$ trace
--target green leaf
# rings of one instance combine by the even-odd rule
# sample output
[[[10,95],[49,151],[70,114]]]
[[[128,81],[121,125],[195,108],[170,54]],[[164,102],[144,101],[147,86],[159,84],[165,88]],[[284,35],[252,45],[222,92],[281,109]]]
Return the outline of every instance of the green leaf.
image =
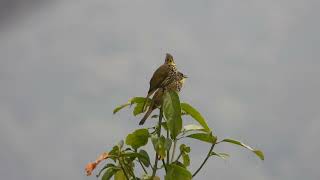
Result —
[[[190,159],[188,154],[184,153],[183,155],[182,153],[183,163],[185,167],[186,165],[186,167],[190,165]]]
[[[130,105],[130,103],[126,103],[126,104],[121,105],[117,107],[113,110],[113,114],[115,114],[122,109]]]
[[[170,150],[172,144],[172,140],[170,138],[166,138],[164,146],[166,150]]]
[[[123,152],[132,151],[133,151],[133,149],[129,147],[127,147],[127,148],[123,150]]]
[[[154,147],[154,149],[155,149],[158,142],[158,139],[157,134],[153,134],[152,136],[151,134],[151,140]]]
[[[264,153],[260,150],[254,150],[253,152],[262,160],[264,160]]]
[[[168,130],[167,122],[162,122],[161,125],[167,132]]]
[[[117,107],[113,110],[113,114],[115,114],[122,109],[133,104],[140,103],[144,103],[146,99],[147,98],[141,97],[136,97],[132,98],[126,103]],[[150,102],[150,98],[149,100],[148,98],[146,103],[149,104]]]
[[[230,155],[226,153],[221,153],[211,152],[210,156],[216,156],[222,158],[222,159],[226,159],[230,157]]]
[[[104,180],[108,180],[120,169],[112,168],[108,168],[105,172],[101,179]]]
[[[123,171],[121,170],[120,170],[116,172],[114,176],[114,180],[127,180],[125,176]]]
[[[181,144],[180,147],[180,152],[183,153],[190,153],[191,149],[190,147],[185,145],[186,144]]]
[[[141,149],[139,153],[135,152],[131,152],[125,153],[121,156],[128,158],[126,159],[131,159],[129,160],[128,161],[128,162],[132,162],[135,158],[138,158],[144,165],[148,167],[150,164],[150,159],[146,151],[142,150]]]
[[[137,103],[144,103],[146,99],[145,97],[136,97],[132,98],[129,102],[132,104]],[[150,99],[147,99],[148,102]]]
[[[190,125],[186,125],[183,127],[183,131],[185,132],[194,131],[206,131],[202,126],[193,124],[188,124]]]
[[[177,93],[178,92],[172,91],[168,91],[170,92],[166,92],[164,96],[163,105],[164,114],[167,120],[167,125],[172,139],[176,139],[177,135],[181,132],[182,127],[181,110],[179,97]]]
[[[196,139],[201,141],[206,142],[213,144],[216,143],[217,138],[210,133],[197,133],[189,135],[187,137]]]
[[[147,129],[139,129],[135,131],[127,136],[126,140],[126,144],[132,146],[132,148],[137,149],[142,146],[146,145],[148,141],[149,135],[149,133]]]
[[[254,149],[251,147],[239,141],[231,139],[225,139],[220,142],[226,142],[238,145],[246,148],[247,149],[248,149],[254,153],[262,160],[264,160],[264,155],[262,151],[255,149]]]
[[[165,180],[191,180],[192,178],[192,174],[186,169],[182,167],[175,164],[171,164],[167,166],[167,170],[168,169],[166,176],[165,174]]]
[[[116,156],[117,158],[120,151],[120,149],[118,145],[116,145],[116,147],[115,145],[109,153],[110,156],[111,154],[111,157],[109,157],[115,161],[116,161]]]
[[[211,130],[207,124],[206,120],[203,117],[197,110],[190,105],[186,103],[181,103],[181,109],[191,116],[194,119],[203,127],[206,132],[211,132]]]
[[[185,145],[186,144],[181,144],[180,147],[180,154],[181,152],[184,167],[186,167],[190,165],[190,158],[188,154],[188,152],[189,154],[191,150],[190,147]]]
[[[117,166],[113,165],[115,164],[109,163],[105,165],[99,172],[96,176],[97,177],[99,177],[104,170],[111,167],[115,168]]]
[[[147,167],[149,167],[150,163],[150,158],[148,154],[145,150],[140,150],[139,153],[143,158],[139,158],[142,163]]]
[[[160,116],[156,114],[157,115],[152,115],[151,118],[158,118]]]
[[[155,135],[154,134],[151,138],[154,148],[156,152],[160,157],[160,159],[164,159],[166,155],[166,151],[168,144],[167,142],[166,144],[166,138],[163,136],[159,137],[159,138]]]
[[[174,164],[183,168],[186,169],[186,166],[182,163],[179,161],[175,161],[171,163]]]
[[[137,103],[133,111],[133,115],[136,116],[142,113],[143,113],[143,111],[144,103]]]

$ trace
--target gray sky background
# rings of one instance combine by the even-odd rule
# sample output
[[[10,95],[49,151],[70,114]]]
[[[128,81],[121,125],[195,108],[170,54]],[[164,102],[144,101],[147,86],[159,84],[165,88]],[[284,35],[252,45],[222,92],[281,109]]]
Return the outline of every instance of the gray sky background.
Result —
[[[84,166],[102,152],[109,149],[126,134],[136,128],[139,118],[133,117],[127,109],[113,117],[112,111],[115,106],[125,102],[131,97],[145,95],[152,72],[163,62],[165,53],[169,52],[173,54],[179,69],[190,77],[181,95],[181,99],[190,103],[201,111],[218,137],[228,137],[241,140],[264,151],[266,159],[263,163],[249,152],[240,148],[226,145],[219,146],[218,150],[228,152],[231,156],[230,160],[211,159],[196,180],[216,179],[297,180],[303,179],[314,180],[320,179],[319,160],[320,144],[318,140],[320,124],[320,80],[320,38],[319,9],[320,1],[312,0],[249,0],[239,1],[233,0],[216,1],[104,1],[100,0],[38,1],[9,0],[0,2],[0,171],[1,179],[10,180],[22,179],[31,180],[71,179],[84,180],[97,179],[84,176]],[[205,144],[192,141],[193,170],[197,167],[209,147]]]

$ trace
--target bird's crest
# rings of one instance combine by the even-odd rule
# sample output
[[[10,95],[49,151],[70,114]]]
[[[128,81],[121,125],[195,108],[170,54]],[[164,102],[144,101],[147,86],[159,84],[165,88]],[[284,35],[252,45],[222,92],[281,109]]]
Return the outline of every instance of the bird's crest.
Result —
[[[168,53],[167,52],[165,60],[165,64],[174,65],[175,65],[175,63],[172,55]]]

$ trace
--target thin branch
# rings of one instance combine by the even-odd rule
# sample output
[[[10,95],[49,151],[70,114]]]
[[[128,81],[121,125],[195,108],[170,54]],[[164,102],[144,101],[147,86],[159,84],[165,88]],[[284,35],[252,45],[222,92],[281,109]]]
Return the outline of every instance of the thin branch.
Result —
[[[143,170],[145,173],[145,174],[149,174],[148,173],[144,166],[139,158],[137,158],[137,160],[141,166]],[[138,153],[138,151],[136,150],[133,152]],[[151,167],[152,167],[152,166],[151,165]]]
[[[159,117],[158,128],[159,128],[157,132],[158,139],[160,137],[161,133],[161,126],[163,115],[163,109],[161,105]],[[153,179],[156,174],[158,162],[158,153],[156,153],[155,157],[155,161],[153,169],[153,171],[151,179]]]
[[[126,172],[119,158],[119,163],[122,170],[127,180],[130,180],[129,177]]]
[[[145,168],[141,161],[140,160],[139,158],[138,161],[140,164],[142,168],[146,175],[147,173],[148,175],[148,173]]]
[[[197,174],[202,168],[207,161],[210,156],[211,152],[212,152],[214,147],[216,143],[215,143],[213,144],[212,144],[208,153],[206,157],[199,168],[198,168],[192,176],[193,177],[197,175]]]
[[[167,172],[167,167],[165,163],[165,161],[166,160],[162,159],[162,162],[165,169],[166,174]]]
[[[167,162],[165,163],[169,164],[170,154],[170,152],[171,146],[170,149],[167,150],[167,160],[166,158]],[[169,131],[167,128],[167,140],[169,137]]]
[[[175,139],[173,143],[173,150],[171,160],[172,163],[174,158],[175,153],[177,140]]]
[[[158,160],[158,153],[156,153],[155,158],[155,162],[153,167],[153,171],[151,179],[153,179],[153,178],[155,175],[157,170]]]
[[[125,163],[124,159],[123,162],[129,172],[129,175],[130,173],[132,177],[136,180],[137,179],[135,175],[133,170],[130,168],[129,164]]]
[[[182,155],[181,151],[180,153],[175,161],[176,162],[179,160]]]

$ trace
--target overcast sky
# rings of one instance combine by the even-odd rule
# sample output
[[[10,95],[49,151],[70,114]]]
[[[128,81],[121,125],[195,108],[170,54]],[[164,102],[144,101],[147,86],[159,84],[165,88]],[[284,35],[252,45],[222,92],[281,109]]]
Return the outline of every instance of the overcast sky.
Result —
[[[319,9],[320,1],[314,0],[226,0],[196,1],[192,0],[176,1],[127,1],[91,0],[47,1],[1,0],[0,5],[0,170],[1,179],[8,180],[48,180],[65,179],[92,180],[96,177],[86,177],[84,171],[86,163],[95,159],[97,155],[111,147],[138,126],[139,117],[133,117],[127,109],[116,115],[112,115],[113,108],[134,96],[144,96],[148,88],[148,82],[153,71],[162,63],[167,52],[174,56],[179,69],[190,77],[180,95],[182,100],[188,102],[200,110],[218,137],[239,139],[264,151],[266,159],[264,163],[249,152],[241,148],[225,145],[218,146],[217,151],[223,151],[231,154],[230,160],[210,159],[205,167],[195,179],[204,180],[210,179],[301,180],[317,180],[320,176],[319,170],[320,134],[320,36]],[[197,168],[209,148],[207,144],[192,142],[192,171]]]

